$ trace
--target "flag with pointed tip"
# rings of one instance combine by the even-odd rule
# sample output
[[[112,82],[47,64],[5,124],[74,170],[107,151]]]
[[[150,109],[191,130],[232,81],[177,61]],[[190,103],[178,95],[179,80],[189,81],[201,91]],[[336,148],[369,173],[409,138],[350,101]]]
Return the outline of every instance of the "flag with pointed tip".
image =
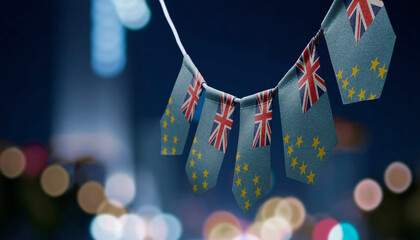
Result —
[[[233,184],[232,191],[236,201],[241,210],[245,212],[266,194],[270,188],[270,169],[271,139],[272,131],[271,127],[272,117],[272,103],[273,97],[272,90],[268,90],[243,98],[240,103],[240,125]]]
[[[324,166],[337,142],[337,138],[329,101],[328,95],[325,87],[325,92],[320,96],[310,109],[303,114],[302,110],[305,109],[302,99],[302,94],[300,81],[306,77],[300,73],[302,71],[298,65],[302,63],[298,61],[295,66],[292,67],[279,83],[278,88],[278,95],[283,137],[284,151],[284,157],[286,172],[286,176],[301,182],[309,184],[315,184]],[[307,77],[306,79],[309,91],[311,91],[310,87],[316,79],[313,77]],[[311,41],[305,50],[310,46],[315,57],[316,55],[316,47]],[[317,57],[311,61],[317,60],[319,65],[319,58]],[[308,67],[312,63],[306,63]],[[309,92],[309,94],[316,94],[317,92],[313,93]],[[319,70],[320,65],[315,69]],[[315,76],[315,72],[310,75]],[[317,74],[319,78],[323,77]],[[309,58],[305,58],[310,62]]]
[[[191,122],[194,116],[199,99],[203,89],[202,85],[205,81],[200,73],[193,63],[188,55],[185,55],[182,65],[164,113],[160,121],[161,137],[161,155],[181,155],[183,152]]]
[[[216,186],[220,168],[226,151],[230,132],[233,124],[233,118],[235,107],[234,96],[219,91],[208,86],[205,93],[205,98],[202,113],[188,158],[185,169],[189,181],[194,193],[198,195]]]
[[[383,0],[335,0],[321,25],[324,33],[335,74],[343,103],[346,104],[362,101],[378,99],[381,95],[388,72],[396,37],[387,14]]]

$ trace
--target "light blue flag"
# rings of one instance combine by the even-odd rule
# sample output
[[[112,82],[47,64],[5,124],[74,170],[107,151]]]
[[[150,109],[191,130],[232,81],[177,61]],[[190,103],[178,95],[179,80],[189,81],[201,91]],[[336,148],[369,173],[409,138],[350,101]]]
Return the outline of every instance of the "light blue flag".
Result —
[[[160,121],[161,135],[161,155],[181,155],[183,152],[191,122],[194,116],[199,99],[203,89],[202,85],[205,81],[193,63],[188,55],[185,55],[182,66],[176,81],[164,113]]]
[[[240,128],[234,175],[234,180],[232,188],[233,194],[238,205],[243,212],[247,211],[270,190],[270,167],[271,141],[272,131],[271,127],[272,117],[272,106],[273,94],[272,90],[268,90],[243,98],[240,103]]]
[[[320,63],[316,51],[316,45],[311,41],[307,46],[299,59],[283,78],[278,85],[278,95],[284,147],[284,155],[286,172],[286,176],[304,183],[313,184],[315,183],[332,151],[337,142],[337,138],[329,101],[328,95],[326,91],[325,82],[319,74]]]
[[[343,104],[346,104],[368,100],[378,99],[381,95],[382,90],[385,83],[391,59],[396,38],[387,14],[384,4],[382,0],[335,0],[328,13],[322,23],[322,29],[323,29],[332,63],[337,79]]]
[[[185,168],[190,184],[194,192],[198,195],[216,186],[220,168],[226,151],[230,132],[233,124],[233,118],[235,107],[234,96],[219,91],[207,86],[205,93],[205,101],[203,107],[201,116]]]

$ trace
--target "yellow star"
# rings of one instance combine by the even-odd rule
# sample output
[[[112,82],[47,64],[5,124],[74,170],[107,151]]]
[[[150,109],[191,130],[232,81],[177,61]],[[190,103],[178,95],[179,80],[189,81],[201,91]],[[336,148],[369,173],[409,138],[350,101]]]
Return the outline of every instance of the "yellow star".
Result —
[[[169,102],[168,100],[169,105],[172,104],[172,98],[169,98]]]
[[[193,144],[196,144],[197,142],[197,138],[195,137],[193,141]]]
[[[298,145],[299,149],[302,142],[303,143],[302,139],[302,135],[301,137],[297,137],[297,141],[296,145]]]
[[[197,184],[194,184],[193,189],[195,193],[198,189],[197,188]]]
[[[174,146],[172,149],[172,155],[174,155],[176,151],[176,148]]]
[[[167,155],[167,149],[165,147],[162,152],[163,155]]]
[[[244,163],[244,167],[243,165],[244,174],[247,170],[248,172],[248,166],[249,164]]]
[[[167,135],[165,133],[163,138],[161,138],[165,141],[163,142],[167,142]]]
[[[174,117],[172,114],[170,122],[173,123],[174,123],[175,118]]]
[[[344,88],[346,91],[347,89],[346,88],[349,83],[348,80],[348,78],[345,79],[347,80],[343,80],[343,83],[342,88]]]
[[[320,144],[319,139],[319,135],[317,138],[313,138],[313,142],[314,141],[312,145],[312,147],[314,147],[316,151],[316,149],[318,144]]]
[[[301,167],[299,168],[301,171],[300,175],[301,175],[303,174],[301,173],[306,174],[305,168],[306,170],[307,165],[303,164],[305,163],[303,162]]]
[[[241,189],[242,194],[241,192],[241,197],[245,198],[246,193],[247,195],[246,189],[245,187],[242,191]]]
[[[236,160],[238,161],[240,157],[239,153],[237,153],[236,156]]]
[[[286,136],[284,139],[284,144],[289,143],[289,139],[290,137],[287,133]]]
[[[194,162],[192,158],[190,162],[190,167],[194,167],[195,162]]]
[[[362,91],[364,90],[362,88],[360,94],[356,95],[359,97],[359,101],[362,101],[360,100],[365,99],[365,94],[366,90]]]
[[[372,65],[370,69],[371,72],[372,68],[376,73],[376,68],[377,66],[380,62],[377,61],[378,57],[376,57],[375,61],[371,61]]]
[[[244,210],[245,208],[248,212],[248,210],[250,206],[249,199],[247,199],[249,200],[245,202],[245,205]]]
[[[295,166],[299,163],[297,161],[297,157],[293,158],[292,159],[292,164],[289,166],[293,167],[294,170],[295,168]]]
[[[349,94],[347,98],[351,98],[351,100],[354,93],[355,93],[354,88],[354,86],[352,89],[348,90],[349,92]]]
[[[343,78],[342,76],[343,70],[340,70],[339,68],[339,72],[336,76],[338,81]]]
[[[372,92],[371,91],[370,97],[366,100],[374,100],[376,96],[376,93],[374,96]]]
[[[205,171],[203,171],[204,178],[207,178],[208,177],[208,173],[209,173],[206,168]]]
[[[191,150],[193,156],[194,155],[195,155],[196,150],[194,148]]]
[[[312,182],[314,185],[313,179],[315,175],[315,174],[312,173],[312,171],[311,169],[310,175],[307,176],[308,180],[308,184]]]
[[[293,147],[293,145],[289,145],[291,146],[288,146],[288,150],[287,155],[288,153],[290,158],[292,152],[294,152]]]
[[[354,76],[356,79],[356,75],[359,70],[357,67],[359,65],[356,64],[355,68],[352,68],[352,72],[351,76]]]
[[[207,189],[208,182],[207,184],[206,180],[204,180],[203,184],[202,182],[203,186],[203,189]]]
[[[238,174],[241,170],[240,169],[241,166],[238,164],[235,169]]]
[[[323,148],[319,148],[319,152],[317,156],[318,158],[319,156],[321,161],[324,154],[325,155],[326,154],[324,150],[325,146],[321,147]]]
[[[197,155],[197,158],[198,160],[202,158],[202,155],[200,151]]]
[[[255,186],[258,182],[259,184],[259,176],[255,175],[255,178],[253,179],[254,183]]]
[[[163,121],[163,128],[166,128],[167,126],[167,122],[165,121],[167,120]]]
[[[262,189],[257,186],[257,189],[254,193],[256,194],[256,198],[259,196],[261,196],[260,190]]]
[[[240,184],[241,186],[241,178],[238,177],[237,182],[236,180],[237,188]]]
[[[194,180],[197,178],[196,173],[197,172],[193,172],[192,177],[193,181]]]
[[[170,112],[169,108],[167,108],[166,111],[166,115],[169,116]]]
[[[382,80],[384,78],[384,74],[389,70],[385,69],[385,63],[382,68],[379,68],[379,73],[377,77],[377,78],[381,77]]]
[[[176,135],[174,138],[173,136],[173,140],[174,144],[177,144],[178,139]]]

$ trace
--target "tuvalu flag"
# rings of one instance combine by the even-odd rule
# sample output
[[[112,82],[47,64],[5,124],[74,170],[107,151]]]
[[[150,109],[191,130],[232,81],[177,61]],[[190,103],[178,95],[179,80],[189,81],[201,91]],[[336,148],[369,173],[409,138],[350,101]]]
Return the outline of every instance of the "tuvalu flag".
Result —
[[[161,155],[181,155],[183,152],[189,129],[201,94],[203,89],[202,85],[205,81],[200,73],[193,63],[188,55],[185,54],[182,65],[164,113],[160,121],[161,135]]]
[[[297,180],[304,183],[313,184],[315,183],[332,151],[337,142],[337,138],[330,106],[329,100],[324,81],[319,74],[320,63],[319,58],[316,53],[316,45],[311,41],[307,46],[299,59],[278,84],[278,95],[283,137],[285,165],[287,177]]]
[[[233,118],[235,107],[234,96],[219,91],[208,86],[205,92],[205,99],[201,116],[185,168],[190,184],[195,194],[200,194],[216,186],[218,175],[227,147],[229,136],[233,123]]]
[[[232,191],[236,201],[241,210],[245,212],[266,194],[270,188],[270,165],[271,141],[272,131],[271,127],[272,119],[272,106],[273,94],[272,90],[268,90],[243,98],[240,103],[240,128],[233,183]]]
[[[391,59],[396,38],[387,14],[383,0],[335,0],[321,25],[323,29],[332,63],[337,79],[343,104],[346,104],[368,100],[378,99],[381,95],[382,90],[385,83]]]

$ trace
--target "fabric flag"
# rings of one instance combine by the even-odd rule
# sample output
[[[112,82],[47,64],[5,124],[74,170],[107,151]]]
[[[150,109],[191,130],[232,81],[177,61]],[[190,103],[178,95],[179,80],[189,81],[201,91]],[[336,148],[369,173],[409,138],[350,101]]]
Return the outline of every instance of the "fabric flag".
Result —
[[[273,99],[272,90],[268,90],[243,98],[240,104],[240,128],[233,183],[232,190],[236,201],[241,210],[245,212],[266,194],[270,188],[270,167],[271,139],[272,131],[271,127],[272,117],[272,101]]]
[[[203,89],[202,85],[205,81],[193,63],[188,55],[185,55],[182,65],[164,113],[160,121],[161,135],[161,155],[181,155],[183,152],[191,122],[194,116],[199,99]]]
[[[382,90],[385,83],[396,38],[387,14],[384,4],[382,0],[335,0],[328,13],[322,23],[322,27],[326,40],[332,63],[337,79],[343,104],[346,104],[368,100],[378,99],[381,95]]]
[[[220,169],[227,147],[230,132],[232,127],[235,104],[233,96],[219,91],[207,86],[205,94],[205,101],[203,107],[201,116],[185,168],[189,181],[194,192],[198,195],[214,187],[216,184]]]
[[[296,65],[292,67],[280,82],[278,86],[278,93],[284,148],[284,153],[286,173],[287,177],[306,183],[311,184],[315,183],[332,151],[337,142],[337,138],[329,101],[324,82],[319,74],[319,58],[316,53],[316,45],[311,41],[303,52],[301,58],[297,61]],[[304,70],[301,66],[305,66]]]

